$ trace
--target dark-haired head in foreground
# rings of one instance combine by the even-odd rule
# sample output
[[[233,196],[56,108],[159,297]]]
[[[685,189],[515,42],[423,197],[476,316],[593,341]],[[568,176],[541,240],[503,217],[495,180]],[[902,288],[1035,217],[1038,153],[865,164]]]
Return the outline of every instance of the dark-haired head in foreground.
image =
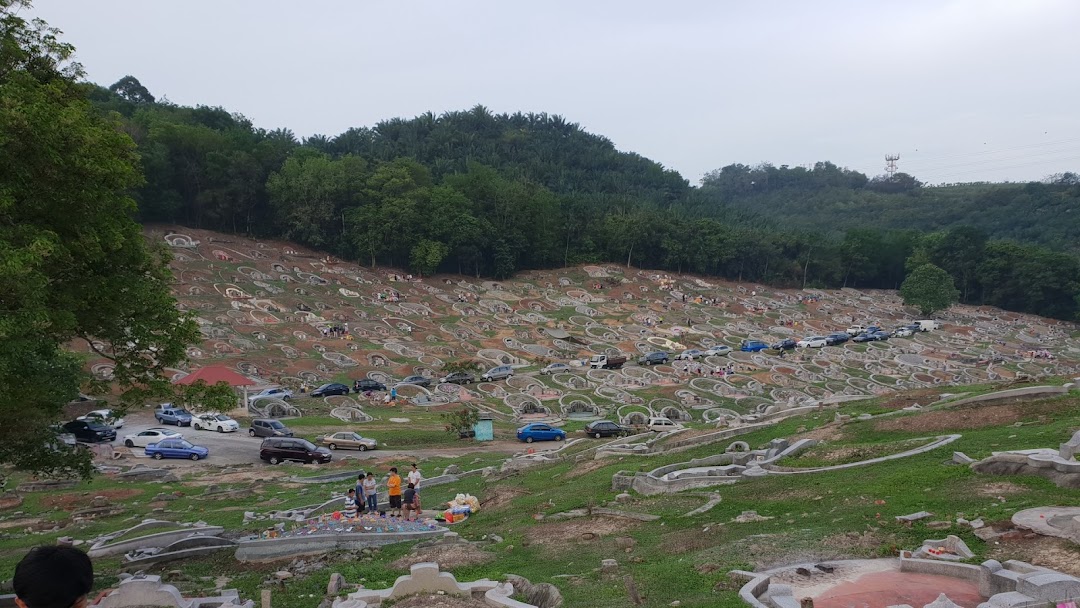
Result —
[[[93,570],[90,558],[82,551],[73,547],[57,546],[42,546],[33,549],[25,555],[16,567],[13,580],[13,587],[19,608],[84,608],[93,584]]]

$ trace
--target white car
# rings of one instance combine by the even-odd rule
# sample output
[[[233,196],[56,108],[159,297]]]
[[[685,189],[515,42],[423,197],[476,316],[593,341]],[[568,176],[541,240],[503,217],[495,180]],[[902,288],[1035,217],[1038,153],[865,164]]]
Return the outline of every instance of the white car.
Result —
[[[112,410],[104,409],[100,410],[94,410],[76,419],[88,422],[94,422],[109,426],[115,429],[121,429],[126,421],[121,417],[117,417]]]
[[[538,371],[543,375],[566,372],[570,370],[570,365],[563,363],[552,363]]]
[[[902,327],[897,329],[892,333],[893,337],[912,337],[914,332],[910,329],[906,327]]]
[[[248,400],[249,404],[254,404],[258,399],[273,398],[289,401],[293,396],[293,391],[279,387],[272,387],[270,388],[266,388],[258,392],[248,396]]]
[[[817,336],[805,338],[797,342],[797,346],[801,348],[821,348],[826,346],[828,342],[827,337]]]
[[[239,430],[239,423],[228,416],[223,414],[212,413],[198,415],[193,419],[192,423],[194,430],[205,430],[216,431],[220,433],[234,432]]]
[[[687,349],[678,355],[675,359],[682,360],[694,360],[699,358],[705,356],[705,352],[699,349]]]
[[[649,418],[646,426],[652,431],[657,432],[662,432],[671,431],[684,428],[681,424],[673,421],[665,417],[652,417],[654,418]]]
[[[708,349],[704,351],[705,356],[715,356],[726,355],[731,353],[733,349],[731,347],[724,345],[718,345]]]
[[[124,436],[124,445],[128,447],[145,447],[149,445],[165,439],[176,438],[182,438],[182,434],[176,431],[170,429],[159,427],[155,427],[136,433]]]

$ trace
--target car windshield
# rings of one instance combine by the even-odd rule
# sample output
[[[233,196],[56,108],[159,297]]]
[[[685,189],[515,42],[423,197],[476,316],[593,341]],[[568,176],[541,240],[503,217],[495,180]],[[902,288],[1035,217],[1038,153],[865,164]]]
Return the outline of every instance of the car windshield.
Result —
[[[190,415],[190,413],[183,409],[178,409],[173,413],[176,415]]]
[[[282,422],[277,421],[271,421],[269,424],[270,427],[276,429],[282,429],[286,427],[281,423]]]
[[[194,447],[193,445],[185,440],[180,440],[172,442],[171,447],[177,448],[188,449]]]
[[[317,388],[316,390],[324,390],[330,387],[332,385],[328,384],[324,384]]]
[[[303,440],[299,442],[302,447],[306,449],[311,451],[315,451],[317,449],[315,445],[305,440]]]
[[[229,417],[224,415],[219,414],[215,416],[212,416],[213,419],[220,421],[227,421],[231,420]]]

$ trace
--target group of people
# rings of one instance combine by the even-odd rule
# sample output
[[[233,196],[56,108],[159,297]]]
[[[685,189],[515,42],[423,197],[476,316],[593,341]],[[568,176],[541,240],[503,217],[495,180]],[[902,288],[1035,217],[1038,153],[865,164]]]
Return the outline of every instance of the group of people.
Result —
[[[423,477],[416,464],[412,463],[403,488],[403,480],[395,466],[391,468],[386,483],[389,509],[385,512],[380,511],[377,490],[377,482],[372,472],[359,474],[355,486],[347,491],[344,502],[343,514],[349,520],[361,514],[384,514],[403,518],[410,521],[420,518],[422,511],[419,490]]]
[[[324,338],[341,338],[351,336],[347,324],[343,325],[322,326],[320,330]]]

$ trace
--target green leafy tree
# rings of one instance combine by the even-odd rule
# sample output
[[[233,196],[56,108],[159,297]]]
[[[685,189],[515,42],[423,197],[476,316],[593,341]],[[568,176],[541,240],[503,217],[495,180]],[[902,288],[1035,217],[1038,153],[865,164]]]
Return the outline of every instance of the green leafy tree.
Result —
[[[164,371],[186,359],[186,347],[199,337],[194,321],[178,311],[169,290],[171,279],[164,250],[148,248],[140,226],[132,219],[136,203],[126,194],[140,182],[133,142],[112,119],[103,118],[85,98],[85,89],[74,82],[80,70],[68,61],[73,49],[57,40],[58,33],[39,21],[28,23],[17,15],[29,3],[0,0],[0,159],[0,344],[0,461],[43,475],[90,475],[89,459],[83,454],[59,450],[52,426],[60,419],[64,405],[83,388],[97,391],[112,383],[122,396],[118,408],[172,392]],[[76,342],[113,365],[111,380],[94,382],[84,370],[83,359],[65,348]]]
[[[449,434],[457,436],[462,436],[472,431],[479,420],[479,414],[474,410],[467,408],[450,412],[445,412],[439,415],[444,423],[444,429]]]
[[[146,87],[141,84],[139,80],[132,76],[127,75],[109,87],[109,91],[117,95],[122,99],[129,102],[137,104],[147,103],[151,104],[155,102],[155,98]]]
[[[238,403],[236,390],[227,383],[221,382],[211,385],[200,379],[192,384],[185,386],[180,394],[180,400],[190,412],[227,412],[235,408]]]
[[[937,311],[945,309],[958,301],[960,293],[956,288],[952,277],[943,269],[932,264],[924,264],[912,272],[905,280],[901,286],[900,293],[905,304],[917,307],[923,315],[929,315]]]
[[[443,365],[442,370],[447,373],[464,372],[475,372],[484,370],[483,364],[476,360],[472,359],[464,359],[447,362]]]
[[[434,274],[438,268],[439,265],[449,252],[448,247],[443,243],[426,239],[422,239],[412,248],[410,259],[410,267],[421,276]]]

